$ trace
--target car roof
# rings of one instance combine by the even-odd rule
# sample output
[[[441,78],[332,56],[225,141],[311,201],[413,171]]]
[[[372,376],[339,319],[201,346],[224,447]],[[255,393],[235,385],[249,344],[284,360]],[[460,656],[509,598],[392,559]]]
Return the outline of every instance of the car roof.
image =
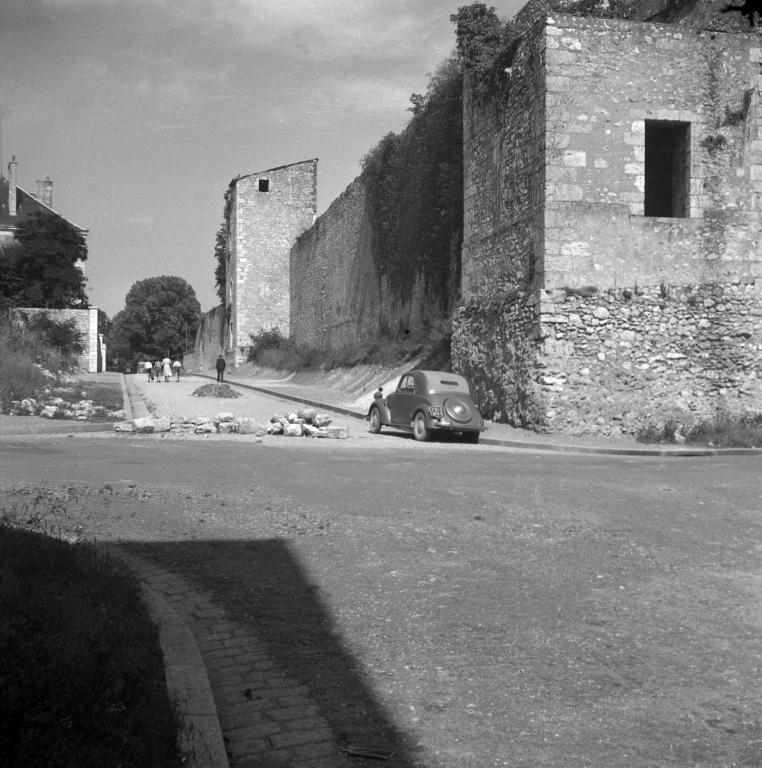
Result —
[[[470,387],[467,379],[459,374],[447,371],[440,371],[415,369],[407,372],[406,375],[422,376],[425,380],[428,388],[436,388],[437,384],[444,380],[450,383],[456,383],[457,386],[464,389],[465,391],[469,391]]]

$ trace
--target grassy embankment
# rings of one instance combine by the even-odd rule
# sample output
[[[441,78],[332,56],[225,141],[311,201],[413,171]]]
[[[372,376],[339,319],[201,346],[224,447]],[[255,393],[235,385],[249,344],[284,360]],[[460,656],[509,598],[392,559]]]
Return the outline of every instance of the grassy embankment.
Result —
[[[56,506],[42,493],[30,503],[0,506],[0,764],[20,768],[47,766],[58,768],[167,768],[183,764],[177,744],[178,718],[167,692],[157,630],[147,614],[136,579],[118,561],[86,543],[71,544],[53,535],[50,520]]]

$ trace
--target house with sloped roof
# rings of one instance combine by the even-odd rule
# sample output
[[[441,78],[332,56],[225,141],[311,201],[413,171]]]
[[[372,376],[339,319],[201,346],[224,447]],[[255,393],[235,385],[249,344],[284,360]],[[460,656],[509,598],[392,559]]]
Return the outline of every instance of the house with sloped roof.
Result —
[[[8,178],[0,174],[0,248],[12,242],[20,224],[37,213],[51,214],[61,218],[85,236],[88,231],[61,216],[52,206],[52,190],[53,182],[48,178],[37,181],[37,194],[32,194],[17,185],[17,162],[14,155],[8,165]],[[55,321],[74,320],[80,332],[83,343],[83,352],[80,358],[81,369],[91,372],[105,370],[105,358],[106,350],[102,335],[98,334],[98,310],[96,306],[85,309],[56,309],[22,308],[25,314],[44,312]],[[79,267],[84,273],[84,263],[79,262]]]
[[[37,212],[55,215],[65,220],[84,235],[87,231],[67,219],[52,208],[52,193],[53,183],[49,177],[37,181],[37,193],[33,194],[18,186],[17,179],[17,170],[18,164],[14,155],[11,160],[8,165],[8,177],[3,176],[0,172],[0,246],[12,241],[19,224]]]

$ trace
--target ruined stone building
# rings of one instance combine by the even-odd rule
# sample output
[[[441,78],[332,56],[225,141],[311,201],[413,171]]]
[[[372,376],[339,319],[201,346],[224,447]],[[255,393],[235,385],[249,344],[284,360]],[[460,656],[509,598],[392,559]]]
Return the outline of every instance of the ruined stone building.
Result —
[[[486,90],[469,78],[464,104],[464,240],[462,254],[462,312],[454,337],[454,361],[476,381],[497,415],[518,423],[560,431],[631,431],[637,422],[665,413],[711,415],[719,408],[761,410],[762,314],[762,107],[760,103],[762,39],[742,21],[721,13],[722,4],[707,2],[635,3],[625,19],[564,13],[580,3],[531,1],[516,17],[499,80]]]
[[[202,323],[199,342],[207,345],[214,356],[223,350],[231,364],[238,365],[245,360],[246,351],[250,345],[250,334],[277,328],[284,336],[289,336],[290,291],[289,268],[289,252],[296,238],[312,225],[315,219],[317,202],[317,158],[235,177],[225,193],[225,230],[227,246],[225,304],[216,310],[218,323]]]
[[[762,38],[740,13],[723,13],[726,3],[713,0],[531,0],[506,27],[504,44],[488,77],[480,80],[466,60],[463,111],[463,237],[452,349],[453,365],[472,379],[487,416],[551,431],[631,432],[647,419],[707,417],[722,409],[762,411],[762,104]],[[370,237],[361,181],[355,181],[313,226],[315,161],[234,179],[228,192],[230,244],[228,299],[230,348],[246,345],[249,332],[276,325],[315,345],[330,346],[377,332],[362,305],[384,303],[371,283],[365,243]],[[426,314],[407,307],[408,318]]]

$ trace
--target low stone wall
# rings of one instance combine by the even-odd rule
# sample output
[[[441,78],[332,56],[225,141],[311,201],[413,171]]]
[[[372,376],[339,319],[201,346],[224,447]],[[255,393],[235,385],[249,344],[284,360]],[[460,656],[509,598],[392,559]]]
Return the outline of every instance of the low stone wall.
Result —
[[[574,434],[632,434],[645,424],[658,423],[671,417],[685,424],[712,418],[719,410],[731,413],[762,412],[762,289],[752,281],[746,283],[633,287],[600,292],[594,289],[540,291],[489,311],[472,308],[457,320],[452,354],[455,367],[470,378],[485,409],[494,419],[545,431]]]
[[[21,308],[20,311],[27,316],[43,313],[55,322],[63,322],[74,320],[83,345],[83,351],[79,358],[80,369],[89,373],[94,373],[105,369],[105,346],[101,347],[101,340],[98,333],[98,308],[82,309],[58,309],[36,308]]]

